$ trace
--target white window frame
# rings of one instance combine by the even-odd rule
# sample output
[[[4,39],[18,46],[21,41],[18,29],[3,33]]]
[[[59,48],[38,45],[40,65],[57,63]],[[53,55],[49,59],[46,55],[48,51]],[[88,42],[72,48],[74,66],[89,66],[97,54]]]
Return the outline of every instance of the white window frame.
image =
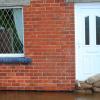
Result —
[[[18,6],[16,7],[12,7],[14,6],[10,7],[0,7],[0,9],[11,9],[9,8],[15,9],[13,8],[17,9],[21,9],[22,13],[22,18],[23,30],[23,53],[17,54],[19,53],[8,53],[10,54],[6,53],[0,53],[0,58],[5,57],[10,57],[8,58],[15,57],[24,57],[24,18],[23,11],[23,7]]]

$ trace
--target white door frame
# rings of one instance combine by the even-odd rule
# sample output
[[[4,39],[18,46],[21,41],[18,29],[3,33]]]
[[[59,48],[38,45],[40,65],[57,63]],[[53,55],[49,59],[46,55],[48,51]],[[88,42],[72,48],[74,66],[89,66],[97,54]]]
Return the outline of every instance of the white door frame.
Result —
[[[75,66],[76,70],[75,68],[76,72],[75,70],[76,74],[76,80],[77,78],[77,61],[78,63],[77,58],[78,60],[77,56],[78,58],[77,53],[77,43],[78,45],[77,40],[77,36],[78,38],[77,34],[78,30],[77,25],[78,27],[77,21],[77,17],[80,17],[78,16],[77,15],[77,14],[80,8],[81,10],[83,7],[83,9],[87,8],[94,9],[100,9],[100,3],[75,3],[74,6],[75,20]],[[81,11],[81,13],[82,13],[82,12]]]

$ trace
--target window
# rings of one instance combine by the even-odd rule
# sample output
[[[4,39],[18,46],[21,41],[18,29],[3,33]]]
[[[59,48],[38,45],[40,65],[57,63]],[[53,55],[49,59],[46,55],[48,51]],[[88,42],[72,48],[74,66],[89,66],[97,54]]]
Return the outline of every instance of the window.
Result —
[[[89,41],[89,16],[85,18],[85,45],[89,45],[90,44]]]
[[[23,50],[24,42],[24,38],[23,40],[24,35],[24,31],[23,18],[22,8],[0,8],[0,58],[1,56],[4,57],[2,56],[7,57],[20,57],[24,56]]]
[[[96,15],[96,45],[100,45],[100,17],[97,17]]]

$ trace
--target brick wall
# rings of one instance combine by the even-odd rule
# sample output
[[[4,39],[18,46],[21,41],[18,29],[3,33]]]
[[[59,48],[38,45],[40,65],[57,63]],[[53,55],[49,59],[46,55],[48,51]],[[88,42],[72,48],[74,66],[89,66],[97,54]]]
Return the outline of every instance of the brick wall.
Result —
[[[0,90],[45,90],[49,91],[66,90],[73,90],[74,88],[75,74],[75,62],[74,33],[74,7],[73,3],[71,3],[65,4],[64,0],[31,0],[31,5],[26,7],[24,7],[24,16],[25,22],[24,20],[25,26],[25,53],[26,57],[28,57],[32,58],[32,64],[27,65],[17,64],[11,64],[7,65],[3,64],[0,64]]]

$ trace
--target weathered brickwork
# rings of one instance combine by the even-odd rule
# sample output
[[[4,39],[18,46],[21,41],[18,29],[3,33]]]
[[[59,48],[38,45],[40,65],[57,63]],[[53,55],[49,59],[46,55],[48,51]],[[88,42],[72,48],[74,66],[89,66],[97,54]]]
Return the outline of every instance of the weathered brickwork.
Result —
[[[19,64],[0,64],[0,90],[45,90],[47,91],[72,90],[74,89],[75,79],[75,52],[74,25],[74,4],[72,3],[65,3],[65,0],[31,0],[31,5],[29,6],[24,7],[24,14],[25,34],[25,56],[28,57],[32,58],[32,64],[25,65]]]

